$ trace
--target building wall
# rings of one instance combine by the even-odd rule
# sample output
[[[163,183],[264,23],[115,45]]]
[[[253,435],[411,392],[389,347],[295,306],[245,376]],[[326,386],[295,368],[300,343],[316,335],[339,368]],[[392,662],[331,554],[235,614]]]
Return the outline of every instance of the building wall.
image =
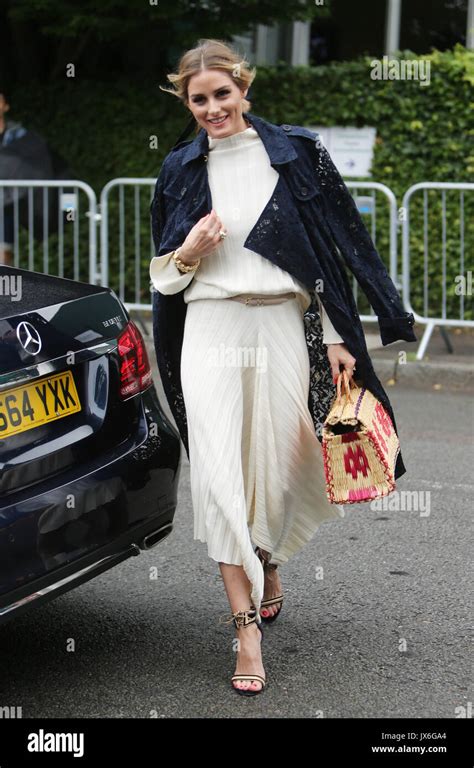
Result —
[[[389,0],[331,0],[331,17],[323,17],[312,22],[294,22],[269,25],[257,25],[245,35],[236,36],[232,39],[244,51],[252,63],[274,65],[281,61],[294,65],[317,65],[332,61],[347,60],[363,55],[382,57],[386,52],[386,19]],[[468,3],[474,0],[401,0],[401,16],[399,50],[409,49],[419,54],[429,53],[432,46],[444,51],[459,42],[466,46]]]

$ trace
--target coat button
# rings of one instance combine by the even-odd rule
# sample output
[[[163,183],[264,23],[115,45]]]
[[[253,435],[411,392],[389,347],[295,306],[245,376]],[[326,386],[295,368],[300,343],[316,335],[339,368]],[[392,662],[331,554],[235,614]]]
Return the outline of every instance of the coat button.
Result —
[[[206,155],[204,155],[203,158],[206,163],[208,160],[208,156]]]
[[[303,186],[300,190],[300,191],[302,195],[307,195],[308,193],[308,188],[304,187]]]
[[[283,130],[288,131],[286,132],[291,131],[292,127],[291,125],[287,124],[283,124],[282,126]]]
[[[181,198],[184,195],[187,189],[187,187],[183,187],[180,192]]]

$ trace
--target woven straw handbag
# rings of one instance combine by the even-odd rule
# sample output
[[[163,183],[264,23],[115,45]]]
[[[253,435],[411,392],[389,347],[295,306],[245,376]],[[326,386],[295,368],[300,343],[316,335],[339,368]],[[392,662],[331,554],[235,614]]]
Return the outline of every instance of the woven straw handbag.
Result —
[[[368,389],[359,387],[344,371],[339,374],[337,381],[337,392],[323,427],[322,444],[327,497],[331,503],[340,504],[359,503],[387,495],[395,489],[395,466],[400,447],[399,440],[390,417],[382,405]],[[343,381],[345,392],[340,392]]]

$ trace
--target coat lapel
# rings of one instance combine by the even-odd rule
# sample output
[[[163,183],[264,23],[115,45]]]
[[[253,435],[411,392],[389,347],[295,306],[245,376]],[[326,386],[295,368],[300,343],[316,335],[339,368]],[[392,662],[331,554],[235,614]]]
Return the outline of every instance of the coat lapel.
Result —
[[[281,173],[272,195],[244,243],[245,247],[259,254],[290,274],[304,284],[309,291],[313,288],[317,277],[323,275],[315,275],[310,268],[312,261],[312,251],[311,244],[295,203],[293,197],[289,192],[285,176]]]
[[[309,173],[293,162],[298,158],[297,151],[282,129],[269,123],[247,112],[246,117],[260,136],[267,152],[272,166],[280,175],[272,195],[246,239],[244,246],[260,255],[287,272],[304,284],[308,290],[313,289],[316,279],[324,277],[323,273],[316,274],[310,267],[314,263],[312,246],[298,211],[296,200],[307,201],[320,193]],[[184,148],[182,159],[183,174],[175,177],[167,186],[166,192],[178,205],[182,204],[184,214],[178,230],[174,223],[163,232],[162,247],[173,249],[177,247],[187,233],[212,207],[212,198],[209,182],[206,162],[209,150],[208,135],[202,128],[196,138]],[[279,241],[275,249],[275,239]]]

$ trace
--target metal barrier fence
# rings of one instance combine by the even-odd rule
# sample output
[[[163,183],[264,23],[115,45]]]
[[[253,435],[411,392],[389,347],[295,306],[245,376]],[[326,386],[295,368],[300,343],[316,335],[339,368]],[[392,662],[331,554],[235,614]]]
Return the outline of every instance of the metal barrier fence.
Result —
[[[439,326],[449,352],[453,351],[444,327],[474,327],[474,320],[465,319],[465,296],[472,297],[472,271],[466,272],[466,246],[471,255],[474,247],[474,196],[468,201],[473,210],[466,217],[465,192],[474,192],[474,183],[423,182],[411,186],[403,196],[402,210],[405,214],[402,224],[403,262],[402,274],[403,280],[402,292],[406,309],[414,314],[415,320],[426,327],[417,352],[417,359],[422,360],[435,326]],[[414,194],[423,189],[420,227],[418,233],[414,224],[415,214],[411,200]],[[415,249],[424,256],[422,274],[414,274],[411,251]],[[448,214],[446,192],[459,193],[459,209],[456,200]],[[430,191],[442,192],[434,202],[428,200]],[[441,297],[440,305],[431,299],[436,288]],[[436,226],[439,230],[440,241],[436,238]],[[417,311],[418,302],[422,302],[422,309]],[[417,234],[417,241],[412,243]],[[433,287],[430,292],[430,282]]]
[[[149,219],[149,209],[157,179],[129,178],[122,177],[111,180],[103,189],[100,197],[102,282],[113,287],[129,310],[151,310],[151,300],[149,294],[149,261],[155,255]],[[387,186],[376,182],[347,182],[348,188],[353,189],[356,203],[363,217],[371,216],[366,225],[376,246],[378,229],[377,224],[378,209],[377,200],[377,193],[381,193],[388,204],[389,226],[389,240],[385,247],[390,275],[399,290],[397,259],[397,205],[395,195]],[[133,221],[128,231],[132,233],[133,244],[127,242],[125,220]],[[112,215],[110,196],[114,191],[118,191],[118,200]],[[365,322],[377,322],[377,316],[373,313],[360,315]],[[147,186],[151,191],[145,203],[141,200],[140,189]],[[353,292],[356,303],[358,299],[358,284],[353,277]],[[146,214],[146,227],[144,227],[141,218],[143,209]],[[111,276],[110,255],[114,254],[112,262],[115,268]],[[116,241],[116,247],[111,248],[110,243],[113,236]],[[371,193],[363,196],[359,195],[359,189]],[[110,225],[113,217],[115,226]]]
[[[357,182],[345,181],[346,186],[352,193],[358,209],[371,236],[372,240],[387,268],[391,278],[398,290],[401,290],[401,284],[398,275],[397,244],[398,211],[396,198],[392,190],[385,185],[377,182]],[[378,208],[376,192],[382,193],[388,205],[389,228],[387,248],[379,247],[377,233]],[[370,314],[359,314],[362,322],[377,322],[378,318],[370,307]],[[352,275],[352,286],[354,298],[358,306],[359,286],[355,277]],[[359,189],[369,191],[370,195],[359,196]],[[384,250],[388,250],[388,259],[384,257]],[[365,219],[366,215],[370,216],[369,223]],[[381,215],[386,216],[385,212]]]
[[[97,266],[96,225],[97,209],[95,193],[89,185],[77,180],[0,180],[0,242],[3,250],[12,251],[14,266],[70,278],[86,280],[93,283],[98,282]],[[87,202],[85,206],[81,205],[80,190],[85,194]],[[42,247],[41,258],[36,257],[41,243]]]
[[[151,311],[149,264],[155,254],[149,212],[156,178],[123,178],[111,179],[102,190],[98,207],[94,191],[86,183],[75,180],[46,181],[42,180],[0,181],[0,245],[10,231],[15,266],[70,277],[112,287],[129,310]],[[403,257],[400,271],[397,258],[398,208],[395,196],[388,186],[376,182],[346,181],[370,235],[403,299],[405,309],[413,313],[417,322],[426,326],[417,354],[417,359],[422,359],[435,326],[440,326],[448,350],[453,351],[444,327],[449,326],[474,327],[474,320],[466,319],[465,296],[472,296],[472,271],[465,275],[466,249],[474,246],[474,232],[468,229],[474,220],[474,215],[466,216],[465,192],[474,191],[474,183],[421,182],[410,187],[404,196],[401,211],[405,213],[402,222]],[[412,196],[423,189],[421,216],[418,223]],[[441,297],[441,310],[434,313],[429,300],[437,292]],[[388,206],[388,227],[386,210],[381,214],[376,200],[381,194]],[[377,322],[377,317],[370,307],[369,314],[359,314],[363,322]],[[447,208],[447,193],[459,194],[459,203]],[[43,243],[42,261],[38,263],[34,246],[39,239]],[[358,306],[359,285],[353,276],[353,295]],[[435,192],[441,193],[441,200],[429,204],[428,195]],[[96,226],[100,221],[100,260],[98,260]],[[53,229],[56,254],[50,253],[49,238]],[[58,191],[50,208],[48,194],[50,189]],[[86,195],[87,205],[79,205],[79,191]],[[413,248],[422,259],[422,272],[419,259],[413,260]],[[439,228],[440,242],[435,242],[435,227]],[[462,290],[462,281],[470,279],[468,289]],[[380,244],[378,235],[381,228],[384,235]],[[456,310],[454,296],[460,296]],[[460,291],[455,290],[456,280],[461,286]],[[20,233],[19,222],[26,228]],[[454,232],[459,236],[454,246]],[[378,226],[383,216],[384,227]]]
[[[148,178],[117,178],[108,182],[102,190],[100,198],[101,228],[100,240],[101,246],[102,281],[104,285],[111,285],[129,310],[151,311],[151,303],[149,269],[150,260],[155,254],[151,229],[150,210],[156,179]],[[127,242],[125,225],[127,204],[127,191],[133,193],[131,197],[133,224],[133,245]],[[118,191],[118,200],[113,208],[110,199],[111,193]],[[117,242],[112,261],[110,243],[112,236]],[[144,204],[140,192],[148,188],[148,194]],[[111,228],[111,219],[114,219],[115,227]],[[113,273],[111,279],[111,262],[113,267]]]

